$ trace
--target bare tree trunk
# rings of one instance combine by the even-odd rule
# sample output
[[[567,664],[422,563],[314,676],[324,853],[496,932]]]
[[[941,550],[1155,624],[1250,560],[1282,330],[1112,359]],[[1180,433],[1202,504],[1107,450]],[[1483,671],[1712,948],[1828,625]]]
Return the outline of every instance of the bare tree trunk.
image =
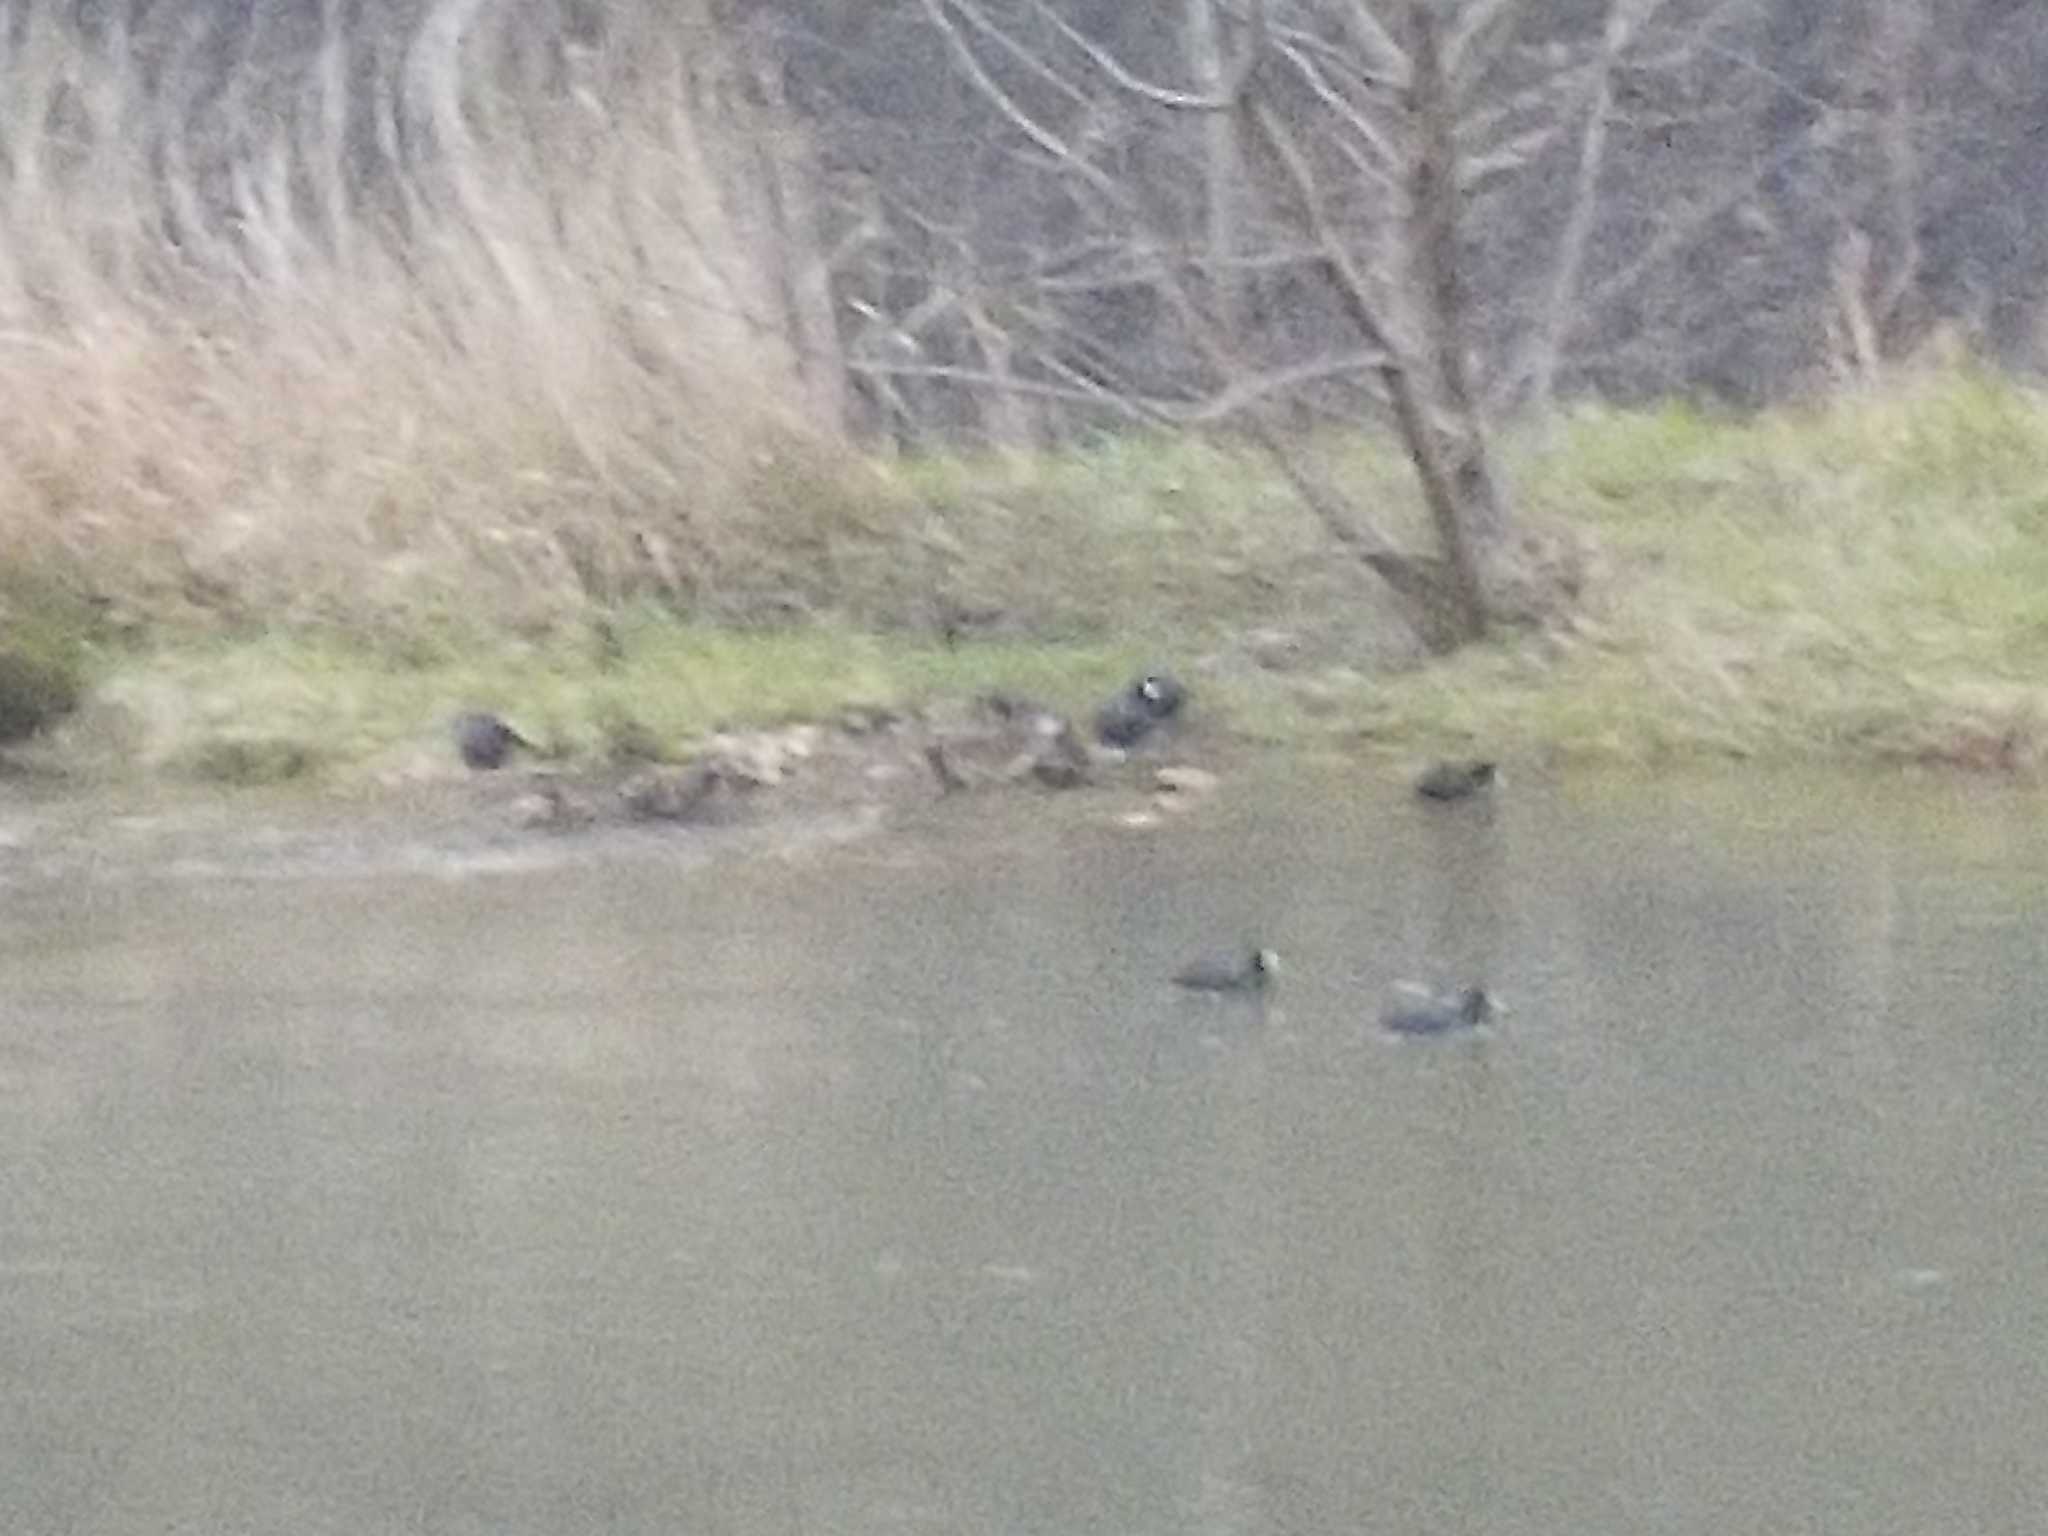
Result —
[[[978,396],[984,427],[992,446],[1020,453],[1035,446],[1038,439],[1036,412],[1019,391],[1008,387],[1014,376],[1014,342],[1010,334],[997,324],[980,298],[971,296],[961,307],[983,361],[984,369],[992,381],[992,387]]]
[[[1402,233],[1408,249],[1391,286],[1401,292],[1392,321],[1383,315],[1376,285],[1352,258],[1326,213],[1312,167],[1283,120],[1266,103],[1256,102],[1249,115],[1263,145],[1285,167],[1297,193],[1315,247],[1340,304],[1366,342],[1380,354],[1374,370],[1386,394],[1399,435],[1415,469],[1422,497],[1445,558],[1442,562],[1415,560],[1376,543],[1363,559],[1408,601],[1418,629],[1432,649],[1447,650],[1484,635],[1488,621],[1475,539],[1467,536],[1456,440],[1438,425],[1444,392],[1441,379],[1432,380],[1422,350],[1446,325],[1427,313],[1442,294],[1433,280],[1416,291],[1411,283],[1426,273],[1427,258],[1417,253],[1425,232],[1419,211]],[[1422,133],[1416,131],[1408,171],[1411,207],[1435,209]],[[1306,496],[1313,508],[1335,529],[1328,498]],[[1284,456],[1287,449],[1267,433],[1268,451]],[[1305,480],[1289,465],[1288,475],[1301,490]],[[1475,433],[1469,440],[1483,453],[1484,440]]]
[[[813,428],[838,436],[848,429],[847,375],[833,309],[831,269],[823,250],[816,205],[816,164],[802,129],[787,102],[778,62],[758,50],[752,60],[756,146],[763,174],[760,188],[771,233],[765,253],[781,299],[783,320],[808,402]]]
[[[1920,238],[1920,168],[1916,140],[1918,123],[1915,78],[1928,22],[1923,0],[1886,0],[1877,18],[1873,65],[1883,96],[1878,135],[1884,194],[1884,225],[1890,248],[1887,275],[1872,298],[1877,324],[1887,332],[1896,332],[1902,309],[1920,281],[1922,259]]]
[[[1484,573],[1489,557],[1505,543],[1511,519],[1506,496],[1496,474],[1470,373],[1468,308],[1460,244],[1462,195],[1457,137],[1458,107],[1442,55],[1441,24],[1428,0],[1412,0],[1408,11],[1413,146],[1409,177],[1409,264],[1407,288],[1418,303],[1422,336],[1449,421],[1422,420],[1415,435],[1442,444],[1450,494],[1435,499],[1431,508],[1443,554],[1451,565],[1458,600],[1475,638],[1484,631],[1487,611]]]
[[[1237,263],[1242,250],[1242,209],[1243,169],[1240,148],[1241,126],[1238,105],[1233,101],[1228,108],[1205,113],[1202,126],[1205,140],[1205,247],[1212,305],[1226,336],[1236,339],[1244,319]],[[1186,43],[1191,72],[1200,90],[1220,98],[1227,87],[1227,67],[1216,0],[1187,0]]]
[[[1377,378],[1417,477],[1440,553],[1421,557],[1395,550],[1333,485],[1309,473],[1269,419],[1268,391],[1214,306],[1195,301],[1175,262],[1155,263],[1154,281],[1220,386],[1205,412],[1242,419],[1336,538],[1398,593],[1427,644],[1444,651],[1485,635],[1495,592],[1506,598],[1513,511],[1492,459],[1475,386],[1462,238],[1466,232],[1456,74],[1476,82],[1507,36],[1517,0],[1484,0],[1455,32],[1432,0],[1345,7],[1357,53],[1342,70],[1327,69],[1329,55],[1276,25],[1270,0],[1248,0],[1236,60],[1222,64],[1213,0],[1189,0],[1187,36],[1207,88],[1192,92],[1147,81],[1044,4],[1035,12],[1131,101],[1241,127],[1264,169],[1276,166],[1291,189],[1301,236],[1287,260],[1319,266],[1359,345],[1343,357],[1343,370]],[[1090,202],[1124,220],[1152,252],[1186,246],[1178,231],[1160,230],[1132,185],[1023,104],[983,63],[974,38],[985,39],[1015,60],[1029,50],[1001,30],[980,0],[923,0],[924,8],[973,85],[1006,124],[1071,174]],[[1206,208],[1209,250],[1237,249],[1239,207],[1218,200]],[[1319,104],[1302,125],[1300,104],[1261,81],[1267,65],[1305,79]],[[1205,136],[1213,186],[1241,147]],[[1459,49],[1463,63],[1454,71],[1445,54]]]
[[[1830,277],[1834,292],[1834,306],[1826,325],[1830,346],[1830,363],[1836,376],[1846,383],[1875,384],[1881,371],[1882,353],[1877,326],[1867,298],[1872,257],[1872,243],[1859,227],[1847,223],[1837,234],[1830,262]]]
[[[1921,0],[1880,0],[1870,15],[1871,28],[1860,69],[1863,98],[1871,104],[1872,121],[1865,155],[1857,156],[1860,174],[1843,191],[1846,203],[1835,238],[1830,268],[1833,302],[1827,324],[1834,371],[1867,384],[1876,381],[1886,360],[1907,344],[1904,310],[1918,286],[1923,261],[1919,235],[1920,175],[1915,133],[1918,128],[1915,73],[1926,24]]]
[[[1598,208],[1599,181],[1604,164],[1613,100],[1613,71],[1633,28],[1639,0],[1611,0],[1600,58],[1581,136],[1573,192],[1526,372],[1529,381],[1527,403],[1536,417],[1547,417],[1553,407],[1556,375],[1563,351],[1572,329],[1578,286]]]

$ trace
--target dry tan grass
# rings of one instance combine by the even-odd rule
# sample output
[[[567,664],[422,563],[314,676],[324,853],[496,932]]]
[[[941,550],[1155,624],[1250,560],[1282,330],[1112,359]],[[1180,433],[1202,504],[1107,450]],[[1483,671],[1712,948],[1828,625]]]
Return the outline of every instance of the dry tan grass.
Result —
[[[384,743],[506,668],[489,648],[432,650],[438,630],[476,623],[506,641],[586,608],[683,610],[704,620],[811,612],[839,621],[804,639],[754,635],[728,654],[691,629],[675,656],[650,641],[628,672],[637,706],[677,735],[727,711],[813,708],[843,689],[894,696],[1016,675],[1048,635],[1072,650],[1044,673],[1080,700],[1146,649],[1199,654],[1224,630],[1279,623],[1372,651],[1373,591],[1263,464],[1209,443],[1134,437],[1028,463],[865,465],[807,431],[803,372],[784,336],[760,208],[743,196],[754,137],[705,138],[702,123],[744,121],[741,93],[685,22],[698,0],[614,0],[595,39],[529,26],[534,9],[434,0],[405,37],[328,37],[272,80],[214,78],[172,40],[148,73],[119,33],[81,34],[29,0],[0,6],[0,386],[0,563],[52,568],[149,624],[193,616],[312,631],[250,652],[250,729],[291,713],[324,743],[355,693],[376,698],[351,740]],[[1568,632],[1519,638],[1322,700],[1302,728],[1357,739],[1458,741],[1598,755],[1816,750],[2038,768],[2047,761],[2048,585],[2048,402],[2006,381],[1955,368],[1889,390],[1737,423],[1684,411],[1581,414],[1554,444],[1513,463],[1524,504],[1595,536],[1617,572]],[[850,665],[842,631],[933,619],[948,606],[1020,618],[990,650],[905,649],[895,662]],[[509,703],[555,707],[573,738],[615,685],[536,648]],[[1360,438],[1351,483],[1407,497],[1406,472],[1383,445]],[[208,678],[225,664],[200,646],[187,659]]]
[[[192,58],[146,79],[121,34],[90,37],[31,7],[0,64],[0,555],[65,556],[101,592],[153,619],[193,610],[279,617],[485,608],[511,620],[596,596],[705,587],[751,538],[743,493],[764,452],[802,437],[803,399],[744,199],[731,198],[737,149],[701,131],[716,114],[682,111],[727,89],[674,18],[688,6],[611,6],[602,40],[525,34],[511,10],[442,0],[402,42],[330,36],[284,80],[235,80],[209,97]]]

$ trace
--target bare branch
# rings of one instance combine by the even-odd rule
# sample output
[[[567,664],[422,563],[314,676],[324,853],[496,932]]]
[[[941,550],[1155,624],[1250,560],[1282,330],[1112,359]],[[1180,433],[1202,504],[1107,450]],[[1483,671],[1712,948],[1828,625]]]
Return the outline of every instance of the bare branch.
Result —
[[[895,379],[922,379],[937,380],[1046,399],[1106,406],[1132,419],[1154,425],[1171,425],[1185,418],[1185,410],[1166,402],[1152,402],[1121,392],[1054,385],[969,367],[937,364],[893,363],[857,360],[849,365],[861,376],[880,381]]]
[[[1570,58],[1488,109],[1468,109],[1461,114],[1459,129],[1460,143],[1480,145],[1518,131],[1511,126],[1534,115],[1544,122],[1572,118],[1577,102],[1591,98],[1604,55],[1598,45],[1573,51]]]
[[[1250,118],[1292,180],[1342,307],[1382,360],[1377,370],[1420,482],[1424,500],[1446,550],[1459,550],[1458,485],[1427,399],[1405,358],[1394,346],[1369,286],[1330,224],[1312,169],[1282,122],[1264,102],[1256,102]],[[1271,431],[1258,423],[1261,443],[1329,530],[1384,577],[1397,566],[1386,539],[1361,532],[1330,488],[1316,483]],[[1455,560],[1459,575],[1455,593],[1460,632],[1469,636],[1484,628],[1483,598],[1468,560]],[[1422,223],[1437,218],[1440,206],[1420,186]],[[1438,244],[1423,235],[1421,251],[1439,256]],[[1439,135],[1448,149],[1450,137],[1447,127]],[[1419,58],[1414,77],[1424,79]]]
[[[1531,383],[1532,402],[1538,412],[1547,411],[1551,402],[1557,369],[1569,330],[1572,302],[1576,293],[1597,210],[1598,184],[1604,163],[1609,121],[1612,111],[1613,72],[1626,45],[1642,5],[1631,0],[1611,0],[1602,49],[1595,73],[1593,93],[1582,131],[1573,192],[1527,370]]]
[[[900,379],[938,380],[1001,393],[1102,406],[1151,425],[1208,426],[1220,423],[1303,386],[1374,372],[1385,364],[1384,354],[1365,352],[1315,360],[1290,367],[1237,377],[1225,388],[1203,401],[1192,403],[1144,397],[1125,391],[1105,388],[1050,358],[1040,362],[1074,382],[1055,384],[965,366],[858,359],[849,364],[861,376],[877,380]]]
[[[1832,114],[1821,118],[1774,151],[1749,165],[1745,173],[1724,185],[1718,194],[1689,211],[1684,217],[1664,221],[1663,232],[1640,251],[1637,258],[1590,292],[1582,308],[1591,312],[1614,302],[1651,272],[1685,248],[1704,228],[1736,207],[1752,194],[1756,188],[1801,155],[1829,146],[1840,132],[1840,121]]]
[[[1638,55],[1637,66],[1654,71],[1691,66],[1698,55],[1712,56],[1741,71],[1766,81],[1786,97],[1818,111],[1833,111],[1836,103],[1807,90],[1783,72],[1768,66],[1749,52],[1715,43],[1702,37],[1690,37],[1661,54],[1650,56]]]
[[[1308,29],[1275,25],[1271,32],[1276,44],[1285,43],[1316,59],[1325,70],[1343,73],[1358,89],[1379,94],[1390,101],[1397,96],[1403,82],[1378,72],[1323,36]]]
[[[1107,406],[1116,401],[1139,398],[1135,393],[1117,381],[1117,369],[1096,363],[1097,369],[1104,377],[1100,379],[1092,377],[1054,352],[1046,352],[1037,357],[1037,365],[1056,378],[1067,380],[1088,399]],[[1154,424],[1167,424],[1170,419],[1170,409],[1162,407],[1161,413],[1153,420]],[[1083,348],[1089,352],[1097,349]]]
[[[1352,38],[1362,54],[1371,60],[1371,68],[1397,89],[1404,89],[1408,82],[1409,59],[1406,52],[1380,22],[1367,0],[1350,0],[1346,13]]]
[[[1924,256],[1919,236],[1921,164],[1916,144],[1911,81],[1929,20],[1924,9],[1901,0],[1891,0],[1884,9],[1873,45],[1874,70],[1880,81],[1882,104],[1878,133],[1882,173],[1883,207],[1892,249],[1889,273],[1873,301],[1880,325],[1892,323],[1920,279]]]
[[[1187,424],[1211,424],[1245,411],[1273,397],[1284,395],[1304,386],[1364,374],[1378,374],[1390,360],[1384,352],[1373,350],[1308,361],[1294,366],[1240,377],[1197,409],[1181,417]]]
[[[1298,45],[1280,41],[1275,50],[1296,68],[1312,92],[1345,124],[1376,159],[1377,163],[1353,159],[1354,166],[1364,176],[1386,187],[1391,187],[1390,169],[1398,164],[1398,156],[1393,146],[1379,128],[1342,96],[1329,81],[1319,66]]]
[[[1060,17],[1044,0],[1033,0],[1034,6],[1051,27],[1088,58],[1119,87],[1155,105],[1172,110],[1213,112],[1234,110],[1266,49],[1269,29],[1267,0],[1250,0],[1247,32],[1241,55],[1228,67],[1217,91],[1211,93],[1179,91],[1151,84],[1128,69],[1115,57]]]
[[[967,21],[1028,73],[1052,87],[1078,106],[1092,105],[1092,98],[1078,86],[1054,69],[1046,59],[1023,44],[998,25],[975,0],[951,0],[955,7]]]
[[[1566,124],[1554,122],[1533,129],[1483,155],[1462,157],[1459,172],[1461,188],[1473,191],[1491,181],[1527,168],[1544,149],[1564,133]]]
[[[1315,175],[1298,145],[1267,103],[1255,102],[1250,117],[1259,134],[1287,172],[1309,228],[1311,238],[1340,301],[1355,326],[1372,347],[1392,355],[1393,349],[1389,334],[1378,313],[1370,285],[1357,268],[1330,221]]]
[[[1485,626],[1485,600],[1477,562],[1478,545],[1496,543],[1506,530],[1506,501],[1492,475],[1468,354],[1468,292],[1459,244],[1460,194],[1454,87],[1439,54],[1437,24],[1425,0],[1410,5],[1416,156],[1411,172],[1410,281],[1427,299],[1421,306],[1443,404],[1448,406],[1461,438],[1454,461],[1434,467],[1421,456],[1436,445],[1431,430],[1406,432],[1440,542],[1456,577],[1456,599],[1474,635]],[[1447,473],[1451,477],[1439,486],[1432,477]]]
[[[1034,144],[1105,195],[1121,203],[1121,192],[1111,177],[1076,153],[1067,141],[1032,117],[989,73],[946,11],[949,4],[974,17],[989,30],[998,32],[965,0],[923,0],[924,11],[944,36],[968,78],[1005,119]]]
[[[1461,90],[1469,90],[1476,86],[1498,57],[1504,40],[1512,31],[1515,10],[1522,0],[1474,0],[1458,18],[1458,22],[1446,36],[1443,49],[1445,72]]]
[[[1034,292],[1049,295],[1074,294],[1103,294],[1156,285],[1160,277],[1161,256],[1147,249],[1114,253],[1125,258],[1125,263],[1095,273],[1079,272],[1043,275],[1026,279]],[[1220,263],[1202,254],[1185,254],[1179,258],[1187,265],[1212,276],[1218,273],[1251,274],[1322,266],[1323,252],[1310,246],[1289,246],[1242,254]]]

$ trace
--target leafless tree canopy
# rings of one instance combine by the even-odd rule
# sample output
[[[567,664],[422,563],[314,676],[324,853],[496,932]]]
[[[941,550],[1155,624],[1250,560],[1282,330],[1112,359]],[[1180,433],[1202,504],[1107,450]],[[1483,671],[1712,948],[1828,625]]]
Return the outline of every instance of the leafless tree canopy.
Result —
[[[815,154],[823,200],[784,231],[808,246],[783,276],[835,331],[800,343],[860,379],[869,422],[917,437],[1062,431],[1139,416],[1223,416],[1244,402],[1220,386],[1156,279],[1176,265],[1254,363],[1234,388],[1270,390],[1299,410],[1352,410],[1372,395],[1327,276],[1306,254],[1280,169],[1200,102],[1264,14],[1258,87],[1308,146],[1332,217],[1358,228],[1385,213],[1390,144],[1374,139],[1377,112],[1406,87],[1384,46],[1402,6],[1355,0],[1199,0],[1137,7],[1117,0],[775,0],[662,8],[562,0],[73,0],[67,20],[124,51],[134,88],[167,96],[178,131],[153,151],[224,211],[256,192],[326,213],[330,239],[367,214],[403,227],[422,172],[462,129],[429,82],[436,37],[490,40],[464,60],[572,101],[607,31],[666,23],[744,49],[750,82]],[[2048,120],[2048,11],[2006,0],[1544,0],[1468,0],[1436,9],[1474,34],[1456,87],[1469,184],[1460,228],[1490,409],[1588,392],[1629,399],[1678,390],[1757,401],[1910,351],[1944,322],[2011,362],[2036,361],[2048,181],[2038,171]],[[0,9],[16,68],[55,7],[19,0]],[[347,141],[345,177],[289,154],[316,129]],[[174,238],[209,215],[205,201],[163,212]],[[1141,195],[1135,208],[1104,194],[1110,182]]]
[[[1999,0],[1884,0],[1848,7],[1822,0],[1553,0],[1442,8],[1498,17],[1458,89],[1470,184],[1461,239],[1471,266],[1476,345],[1496,410],[1558,393],[1637,398],[1684,390],[1750,403],[1812,386],[1839,371],[1910,352],[1945,322],[2010,362],[2035,362],[2048,184],[2036,169],[2048,120],[2048,12]],[[1213,239],[1213,118],[1125,88],[1126,77],[1192,96],[1207,88],[1177,6],[1127,6],[1107,0],[875,0],[873,5],[782,7],[781,44],[805,111],[827,129],[840,234],[863,237],[839,271],[857,367],[868,367],[923,431],[977,421],[991,371],[1056,406],[1059,421],[1103,415],[1087,396],[1194,410],[1216,393],[1152,279],[1154,263],[1219,253]],[[1377,78],[1367,21],[1401,7],[1274,0],[1271,47],[1259,80],[1312,149],[1336,216],[1364,221],[1384,204],[1386,160],[1365,129],[1400,80]],[[1336,302],[1273,196],[1278,173],[1252,156],[1229,281],[1241,296],[1242,333],[1265,373],[1314,408],[1350,409],[1358,363],[1327,343],[1346,334]],[[1018,120],[1027,114],[1098,171],[1145,191],[1146,239]],[[1225,52],[1246,27],[1247,0],[1214,4]]]

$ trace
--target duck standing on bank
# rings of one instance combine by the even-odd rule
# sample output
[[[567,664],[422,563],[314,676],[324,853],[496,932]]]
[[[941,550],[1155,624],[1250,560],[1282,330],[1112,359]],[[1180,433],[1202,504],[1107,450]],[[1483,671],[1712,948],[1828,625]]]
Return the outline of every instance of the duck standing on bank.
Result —
[[[1073,788],[1089,782],[1092,763],[1087,749],[1066,717],[1032,700],[1004,692],[990,692],[976,699],[971,720],[937,729],[922,749],[942,792],[948,794],[983,785],[1015,783],[1028,777],[1055,790]]]
[[[1148,673],[1102,706],[1096,717],[1096,735],[1103,744],[1123,748],[1134,746],[1159,726],[1179,713],[1186,701],[1187,689],[1175,679],[1162,673]]]
[[[1439,761],[1420,776],[1415,785],[1416,794],[1430,800],[1444,802],[1467,799],[1492,786],[1497,780],[1497,765],[1486,760]]]
[[[533,744],[493,713],[472,711],[459,714],[452,723],[453,738],[463,762],[473,770],[487,771],[501,768],[514,749],[534,750]]]

